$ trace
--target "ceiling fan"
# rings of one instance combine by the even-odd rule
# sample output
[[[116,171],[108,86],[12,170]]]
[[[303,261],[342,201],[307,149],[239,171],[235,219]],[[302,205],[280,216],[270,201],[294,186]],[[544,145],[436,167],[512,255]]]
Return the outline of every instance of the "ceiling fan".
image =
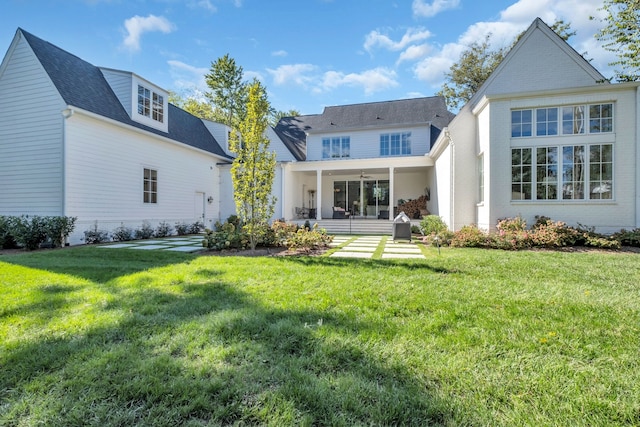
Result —
[[[363,179],[367,179],[371,178],[371,176],[365,175],[364,176],[364,172],[365,171],[361,170],[360,178],[361,180]]]

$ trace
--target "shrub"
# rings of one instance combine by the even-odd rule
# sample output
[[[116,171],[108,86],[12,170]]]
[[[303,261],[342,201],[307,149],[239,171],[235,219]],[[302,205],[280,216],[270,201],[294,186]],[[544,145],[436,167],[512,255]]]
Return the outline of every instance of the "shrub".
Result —
[[[77,217],[56,216],[54,217],[46,217],[45,220],[47,231],[47,237],[51,242],[54,247],[61,247],[68,236],[74,230]]]
[[[420,222],[420,230],[422,234],[426,235],[430,235],[435,233],[437,235],[448,230],[447,226],[443,219],[439,216],[435,215],[426,215]]]
[[[175,224],[175,228],[177,235],[181,236],[189,234],[189,231],[190,225],[186,223],[182,222],[176,222]]]
[[[460,230],[455,232],[451,240],[451,247],[483,247],[487,245],[487,240],[488,236],[487,233],[479,229],[475,226],[463,226]]]
[[[499,231],[496,233],[490,234],[487,239],[487,246],[495,249],[514,250],[524,249],[533,246],[532,232],[525,230],[514,230],[512,229],[508,231]]]
[[[422,240],[425,245],[438,246],[450,246],[454,233],[446,229],[438,233],[433,232],[423,237]]]
[[[47,237],[47,230],[46,223],[43,217],[37,216],[30,217],[27,215],[23,215],[18,217],[14,216],[9,218],[9,226],[10,232],[16,241],[17,245],[28,250],[34,250],[40,247],[40,245],[46,241]]]
[[[91,229],[84,231],[84,240],[86,244],[96,244],[103,243],[109,241],[109,233],[106,231],[98,229],[98,222],[96,221]]]
[[[5,249],[13,249],[17,247],[15,240],[10,231],[10,217],[0,216],[0,248]]]
[[[203,222],[199,221],[196,221],[190,225],[188,231],[189,234],[198,234],[202,232],[205,228]]]
[[[627,246],[640,247],[640,228],[636,228],[630,231],[623,229],[618,232],[613,234],[612,237],[616,240],[623,246]]]
[[[159,223],[154,232],[154,237],[162,238],[163,237],[171,236],[173,232],[173,227],[168,223],[164,221],[163,221]]]
[[[205,230],[205,235],[203,239],[203,247],[214,250],[231,249],[246,249],[249,244],[249,239],[247,234],[243,232],[232,223],[226,221],[223,225],[222,223],[217,230]]]
[[[561,221],[555,222],[549,219],[538,219],[533,229],[532,240],[535,245],[547,247],[562,247],[575,245],[581,237],[580,232]]]
[[[285,244],[288,249],[296,249],[306,251],[310,251],[317,248],[328,246],[334,237],[327,234],[325,229],[318,229],[318,225],[316,222],[312,229],[303,228],[299,229],[288,238]]]
[[[275,243],[276,246],[286,246],[287,240],[291,238],[291,236],[297,232],[298,228],[296,224],[291,223],[287,223],[283,221],[275,221],[272,223],[271,230],[273,231]]]
[[[112,235],[112,240],[115,242],[128,241],[133,240],[134,233],[132,229],[121,224],[120,226],[113,230]]]
[[[513,232],[522,231],[526,230],[526,221],[519,216],[514,218],[507,218],[498,220],[496,228],[498,231],[507,232]]]
[[[145,220],[143,223],[141,228],[135,230],[134,234],[136,239],[148,239],[152,238],[154,234],[154,230],[151,226],[149,222]]]

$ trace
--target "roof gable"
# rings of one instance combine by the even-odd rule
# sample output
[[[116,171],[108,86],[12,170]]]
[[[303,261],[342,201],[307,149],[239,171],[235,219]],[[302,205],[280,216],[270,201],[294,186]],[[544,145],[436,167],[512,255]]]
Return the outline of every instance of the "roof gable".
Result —
[[[512,47],[503,60],[471,99],[468,104],[472,106],[485,95],[493,95],[558,89],[589,86],[605,80],[604,76],[599,72],[583,57],[539,18],[536,18],[517,43]]]
[[[222,157],[228,158],[216,140],[206,128],[200,119],[169,103],[168,112],[168,132],[163,132],[132,120],[107,81],[99,68],[19,28],[18,32],[22,34],[67,105],[73,106],[121,123],[215,154]]]

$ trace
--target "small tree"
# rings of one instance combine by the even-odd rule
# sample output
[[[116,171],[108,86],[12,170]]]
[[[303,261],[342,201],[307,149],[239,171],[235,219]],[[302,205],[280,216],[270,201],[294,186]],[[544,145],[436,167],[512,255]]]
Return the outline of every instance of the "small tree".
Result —
[[[235,60],[227,54],[212,63],[209,73],[205,75],[205,80],[210,90],[206,95],[212,104],[223,112],[221,122],[231,127],[235,127],[243,118],[245,114],[244,108],[247,102],[247,85],[243,80],[243,68],[236,64]]]
[[[271,194],[275,173],[275,153],[269,151],[269,141],[265,134],[268,124],[269,104],[266,93],[266,89],[255,79],[248,87],[248,101],[244,118],[239,124],[236,132],[232,132],[230,140],[230,150],[237,155],[232,164],[231,171],[234,190],[234,198],[237,212],[249,237],[251,250],[255,250],[257,244],[266,229],[266,224],[272,216],[274,211],[275,199]]]

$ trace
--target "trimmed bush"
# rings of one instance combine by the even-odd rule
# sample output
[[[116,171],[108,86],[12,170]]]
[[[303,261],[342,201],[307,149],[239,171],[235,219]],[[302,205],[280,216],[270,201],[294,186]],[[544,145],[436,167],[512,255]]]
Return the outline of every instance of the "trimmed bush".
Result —
[[[426,215],[420,222],[420,232],[426,236],[428,235],[435,234],[437,235],[448,230],[447,226],[443,219],[439,216],[435,215]]]
[[[453,247],[487,247],[488,234],[482,230],[478,229],[476,226],[468,225],[470,226],[463,226],[459,231],[455,232],[450,244]]]
[[[151,226],[149,222],[145,220],[142,225],[141,228],[135,230],[134,235],[136,239],[149,239],[153,237],[155,232],[154,228]]]
[[[109,241],[109,234],[107,231],[98,229],[98,222],[96,221],[91,229],[84,231],[84,240],[86,244],[97,244],[107,242]]]
[[[130,228],[123,225],[125,224],[121,224],[120,226],[113,230],[112,235],[112,241],[117,242],[128,241],[133,240],[134,236],[134,231]]]
[[[154,232],[154,237],[162,238],[163,237],[171,236],[173,233],[173,228],[170,224],[165,221],[163,221],[159,223]]]

